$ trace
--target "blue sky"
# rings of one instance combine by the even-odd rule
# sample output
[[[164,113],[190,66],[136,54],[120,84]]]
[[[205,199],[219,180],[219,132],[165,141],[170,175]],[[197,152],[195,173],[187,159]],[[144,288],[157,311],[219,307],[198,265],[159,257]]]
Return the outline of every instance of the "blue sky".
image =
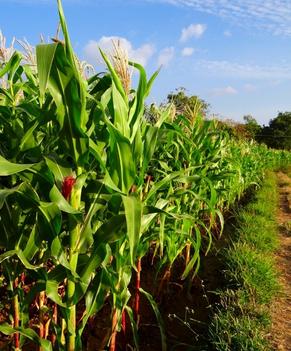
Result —
[[[79,56],[100,68],[98,61],[98,46],[107,48],[111,41],[111,37],[119,37],[132,58],[143,63],[150,74],[162,64],[163,66],[153,88],[150,100],[157,102],[164,101],[168,93],[179,87],[185,87],[189,93],[197,95],[211,104],[211,113],[227,119],[241,120],[244,115],[251,114],[262,124],[267,124],[270,118],[276,117],[278,111],[291,111],[291,0],[63,0],[66,15],[74,47]],[[32,44],[37,44],[41,33],[48,38],[55,35],[58,20],[55,0],[0,0],[1,10],[0,28],[9,43],[14,36],[19,39],[25,38]]]

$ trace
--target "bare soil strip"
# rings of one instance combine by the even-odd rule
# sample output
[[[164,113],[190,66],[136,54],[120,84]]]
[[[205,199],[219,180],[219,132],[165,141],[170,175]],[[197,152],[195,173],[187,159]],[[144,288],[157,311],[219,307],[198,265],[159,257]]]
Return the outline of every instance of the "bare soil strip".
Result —
[[[282,286],[282,292],[272,305],[271,309],[272,315],[272,326],[271,337],[273,341],[274,350],[291,351],[291,178],[284,173],[280,172],[278,174],[278,182],[280,198],[279,206],[277,214],[277,219],[279,226],[279,235],[280,245],[278,250],[276,253],[276,257],[277,267],[280,274],[280,282]]]

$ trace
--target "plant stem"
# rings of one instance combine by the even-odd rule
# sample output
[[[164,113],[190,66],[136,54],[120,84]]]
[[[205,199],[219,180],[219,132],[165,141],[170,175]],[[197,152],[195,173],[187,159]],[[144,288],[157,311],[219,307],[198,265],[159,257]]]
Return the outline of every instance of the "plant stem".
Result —
[[[69,308],[69,320],[67,326],[68,333],[68,337],[67,350],[70,351],[75,351],[76,328],[76,306],[73,301],[73,299],[75,291],[75,285],[74,281],[68,280],[68,284],[67,289],[68,300],[71,305]],[[72,268],[76,269],[77,264],[76,266],[77,261],[75,255],[71,255],[70,263]]]
[[[75,281],[68,279],[67,292],[68,302],[70,305],[69,309],[68,331],[67,347],[67,351],[75,351],[76,331],[76,304],[74,303],[75,285]],[[70,217],[69,221],[70,227],[70,237],[69,260],[71,268],[75,271],[77,267],[78,259],[78,252],[76,249],[77,244],[79,240],[80,230],[80,225],[76,221],[74,217]],[[73,189],[71,194],[71,198],[70,202],[72,207],[78,210],[80,206],[81,196],[81,189]]]
[[[168,288],[167,284],[168,285],[169,280],[171,276],[171,270],[172,266],[170,265],[165,271],[165,272],[161,280],[158,290],[158,297],[160,297],[161,299],[163,288],[164,290],[165,284]]]
[[[16,293],[13,299],[14,320],[14,328],[18,328],[20,325],[19,320],[20,322],[19,307],[19,303],[18,296]],[[14,336],[14,341],[15,351],[19,351],[20,349],[20,342],[19,333],[15,333]],[[13,288],[16,289],[17,289],[18,285],[18,278],[16,278],[13,284]]]
[[[115,351],[116,349],[116,343],[117,329],[116,331],[117,323],[117,309],[115,308],[113,312],[112,321],[111,337],[110,346],[110,351]]]
[[[43,307],[45,303],[45,291],[41,291],[39,295],[39,337],[42,339],[46,338],[45,337],[45,325],[44,320]],[[41,351],[43,350],[41,346],[39,346],[39,351]]]
[[[122,314],[122,323],[121,321],[123,336],[123,349],[126,350],[126,313],[125,309],[123,309]]]
[[[58,317],[58,312],[57,305],[55,302],[53,305],[53,309],[52,320],[53,324],[57,325]],[[55,333],[52,333],[51,336],[51,341],[53,346],[54,346],[56,341],[56,337]]]
[[[61,320],[61,336],[60,338],[61,344],[64,348],[66,344],[66,342],[65,331],[67,327],[66,321],[63,317]]]
[[[190,260],[190,251],[191,247],[190,243],[188,243],[186,244],[185,261],[185,266],[186,268]]]
[[[141,271],[142,267],[141,262],[141,258],[138,258],[137,263],[136,281],[135,302],[135,313],[137,325],[139,324],[140,316],[139,312],[140,306],[140,295],[141,277]]]

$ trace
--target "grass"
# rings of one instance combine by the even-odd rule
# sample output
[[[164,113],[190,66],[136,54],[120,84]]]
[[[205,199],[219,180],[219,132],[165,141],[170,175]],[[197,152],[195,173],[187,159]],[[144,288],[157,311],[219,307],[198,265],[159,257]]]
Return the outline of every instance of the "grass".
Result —
[[[213,347],[219,351],[264,351],[271,350],[267,337],[270,324],[270,318],[268,312],[268,306],[280,289],[272,253],[278,247],[277,230],[275,216],[278,200],[275,173],[268,174],[261,188],[258,192],[254,200],[238,213],[237,218],[238,225],[234,234],[233,242],[224,252],[224,259],[226,263],[226,276],[228,283],[225,291],[220,292],[220,303],[214,314],[213,320],[210,326],[210,337]]]
[[[211,335],[214,339],[213,344],[217,350],[230,351],[259,351],[268,349],[268,343],[265,337],[264,328],[269,326],[269,320],[263,315],[252,315],[240,312],[237,316],[235,308],[232,310],[224,310],[215,316],[212,326]]]
[[[274,263],[272,257],[266,255],[259,252],[251,245],[239,242],[232,246],[232,250],[228,252],[227,260],[228,268],[227,272],[230,282],[234,282],[233,285],[244,289],[245,293],[245,302],[252,302],[261,304],[265,304],[270,302],[273,296],[278,290],[277,275],[275,270],[274,272]]]

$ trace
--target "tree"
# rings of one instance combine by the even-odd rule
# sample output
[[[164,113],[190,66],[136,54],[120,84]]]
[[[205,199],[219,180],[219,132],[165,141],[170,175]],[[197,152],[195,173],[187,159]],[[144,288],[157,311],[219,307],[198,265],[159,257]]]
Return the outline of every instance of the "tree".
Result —
[[[249,115],[245,115],[243,118],[245,123],[245,128],[247,135],[248,138],[253,139],[255,140],[257,137],[261,132],[262,127],[261,127],[253,116]]]
[[[235,121],[231,119],[225,119],[224,120],[220,120],[216,121],[218,122],[217,126],[220,130],[225,131],[233,138],[236,139],[254,139],[254,138],[250,136],[250,133],[247,128],[246,124]]]
[[[271,120],[268,126],[264,126],[261,133],[259,140],[260,141],[264,142],[267,146],[278,149],[282,149],[291,150],[291,112],[279,112],[277,117]]]
[[[197,96],[195,95],[187,96],[185,88],[182,87],[175,90],[177,91],[169,93],[167,97],[167,102],[175,104],[177,114],[181,114],[188,118],[192,123],[198,114],[199,115],[205,116],[209,108],[209,104]]]

